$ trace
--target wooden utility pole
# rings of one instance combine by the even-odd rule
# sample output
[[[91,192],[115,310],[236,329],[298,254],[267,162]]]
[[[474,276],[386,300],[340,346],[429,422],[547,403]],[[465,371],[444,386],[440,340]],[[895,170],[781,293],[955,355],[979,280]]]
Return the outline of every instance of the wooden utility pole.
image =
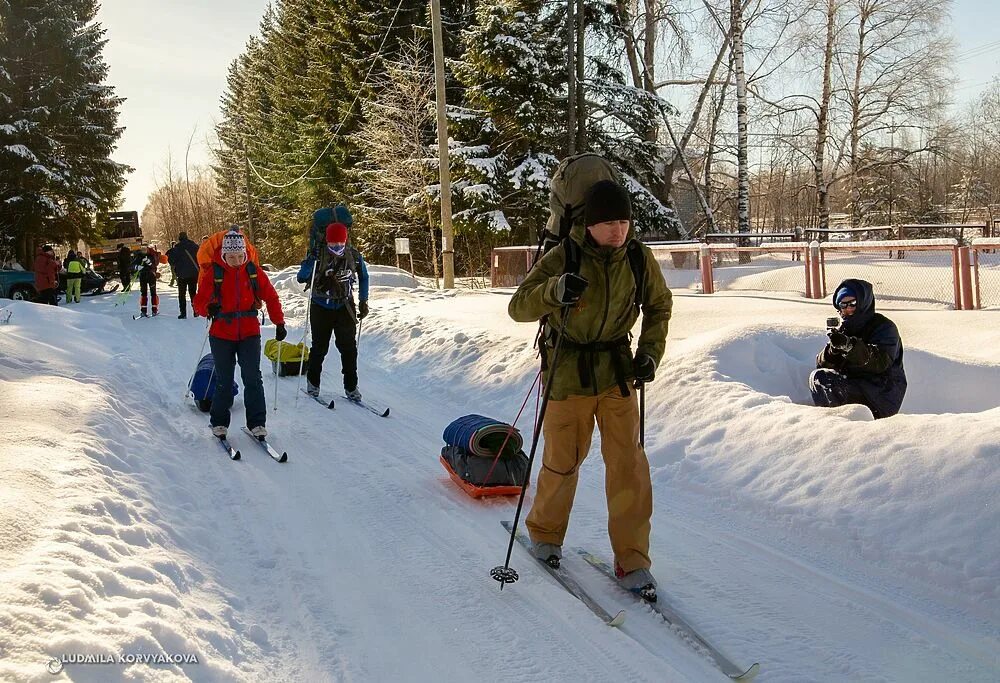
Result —
[[[576,56],[575,39],[577,33],[575,15],[576,0],[567,0],[566,35],[567,79],[568,86],[567,107],[568,155],[574,155],[576,151],[577,124],[576,120],[577,110]]]
[[[587,120],[584,81],[585,77],[585,20],[586,16],[584,0],[577,0],[576,15],[576,57],[575,61],[576,73],[576,149],[581,153],[586,152],[588,148],[587,131]]]
[[[440,0],[431,0],[431,12],[435,70],[437,125],[438,129],[439,164],[439,174],[441,193],[442,261],[445,289],[454,289],[454,255],[448,141],[448,128],[446,114],[445,71],[444,66],[443,35]]]

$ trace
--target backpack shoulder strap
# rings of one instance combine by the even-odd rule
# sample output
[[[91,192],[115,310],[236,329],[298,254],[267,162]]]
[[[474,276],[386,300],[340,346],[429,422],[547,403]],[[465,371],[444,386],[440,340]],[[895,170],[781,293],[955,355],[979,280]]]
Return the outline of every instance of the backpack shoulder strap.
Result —
[[[641,244],[638,239],[631,239],[626,247],[626,253],[633,276],[635,284],[635,297],[634,304],[637,310],[640,308],[644,297],[644,291],[646,268],[646,256]]]
[[[567,237],[562,240],[562,247],[564,251],[564,267],[563,272],[568,273],[579,274],[582,255],[582,249],[572,238]]]
[[[222,266],[213,261],[213,282],[214,288],[213,299],[215,303],[221,303],[222,285],[224,278],[224,270]]]

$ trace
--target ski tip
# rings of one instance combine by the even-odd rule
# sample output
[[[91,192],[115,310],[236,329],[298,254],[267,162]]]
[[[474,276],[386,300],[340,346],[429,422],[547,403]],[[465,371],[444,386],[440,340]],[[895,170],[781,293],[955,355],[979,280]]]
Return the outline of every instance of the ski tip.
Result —
[[[279,463],[283,463],[287,462],[288,459],[287,452],[283,452],[278,460]]]
[[[617,614],[608,622],[608,625],[616,628],[622,626],[625,620],[626,613],[625,610],[619,610]]]
[[[331,399],[327,407],[328,409],[333,410],[335,407],[335,401]]]
[[[235,450],[231,456],[231,460],[237,461],[241,459],[241,454],[239,450]]]
[[[755,662],[754,664],[749,667],[746,671],[741,674],[728,676],[733,680],[744,681],[749,681],[756,677],[760,670],[760,664]]]

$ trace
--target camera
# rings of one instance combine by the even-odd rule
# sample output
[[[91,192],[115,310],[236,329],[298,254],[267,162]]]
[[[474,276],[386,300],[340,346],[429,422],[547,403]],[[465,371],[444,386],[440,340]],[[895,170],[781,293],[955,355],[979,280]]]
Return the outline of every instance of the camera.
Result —
[[[837,317],[828,317],[826,320],[826,326],[828,330],[831,330],[839,328],[841,323],[840,319]]]

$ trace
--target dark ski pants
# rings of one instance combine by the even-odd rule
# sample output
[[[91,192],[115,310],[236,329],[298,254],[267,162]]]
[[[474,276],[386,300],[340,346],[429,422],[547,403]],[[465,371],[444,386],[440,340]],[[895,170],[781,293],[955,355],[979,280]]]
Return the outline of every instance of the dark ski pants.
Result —
[[[357,366],[357,358],[356,321],[352,310],[348,305],[337,309],[329,309],[312,303],[310,312],[312,341],[307,374],[308,382],[319,387],[324,359],[329,350],[331,336],[335,337],[336,348],[340,351],[344,386],[347,391],[355,389],[358,383]]]
[[[131,274],[129,270],[120,270],[119,275],[122,285],[122,291],[129,291],[131,284]]]
[[[869,407],[872,411],[874,416],[878,418],[878,414],[856,382],[835,370],[823,368],[813,371],[809,378],[809,387],[815,405],[819,407],[837,407],[849,404],[860,404]]]
[[[197,291],[197,278],[190,279],[177,277],[178,286],[179,308],[180,314],[186,316],[187,312],[187,303],[186,294],[189,293],[192,302],[196,295]]]
[[[156,290],[156,282],[155,277],[148,277],[140,276],[141,294],[140,304],[142,313],[146,315],[147,309],[147,304],[148,300],[147,293],[151,296],[152,304],[152,309],[153,315],[158,315],[158,296]]]
[[[38,303],[52,305],[58,305],[58,290],[55,288],[49,288],[39,291],[36,300]]]
[[[260,368],[261,340],[260,336],[253,336],[237,342],[210,336],[210,346],[215,363],[216,385],[211,405],[210,422],[212,426],[230,426],[230,410],[233,403],[232,386],[237,360],[239,364],[244,391],[244,400],[246,415],[246,426],[251,429],[257,426],[264,426],[266,422],[266,404]]]

